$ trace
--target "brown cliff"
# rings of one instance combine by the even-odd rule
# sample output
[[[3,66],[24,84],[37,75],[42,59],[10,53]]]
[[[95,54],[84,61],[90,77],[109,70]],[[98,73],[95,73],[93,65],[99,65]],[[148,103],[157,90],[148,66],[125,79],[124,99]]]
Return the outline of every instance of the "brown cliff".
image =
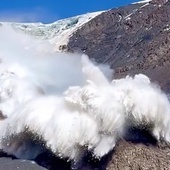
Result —
[[[68,49],[72,51],[83,51],[98,62],[107,63],[114,69],[116,73],[115,77],[121,77],[128,74],[144,73],[150,77],[154,81],[158,81],[165,90],[169,91],[170,81],[170,68],[169,70],[170,62],[170,1],[160,0],[155,0],[148,3],[138,4],[133,4],[128,6],[122,7],[108,11],[103,13],[84,25],[82,28],[75,32],[71,38],[68,44]]]

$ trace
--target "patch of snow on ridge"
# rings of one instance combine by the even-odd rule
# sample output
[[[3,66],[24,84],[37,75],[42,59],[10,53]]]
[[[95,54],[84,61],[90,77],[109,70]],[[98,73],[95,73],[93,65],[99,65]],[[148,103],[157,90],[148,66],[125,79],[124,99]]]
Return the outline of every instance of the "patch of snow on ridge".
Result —
[[[74,32],[78,30],[80,28],[86,23],[97,16],[103,12],[96,12],[94,13],[90,13],[83,15],[71,18],[70,18],[69,23],[67,19],[66,18],[67,23],[61,31],[60,29],[57,33],[57,36],[55,36],[49,41],[53,44],[55,44],[55,49],[59,49],[61,45],[67,45],[69,39],[73,33]]]
[[[66,45],[67,45],[69,39],[73,33],[74,32],[80,28],[86,23],[100,14],[105,11],[99,11],[101,12],[97,12],[89,13],[73,17],[61,20],[59,20],[55,22],[50,24],[34,23],[4,23],[4,24],[8,24],[12,26],[13,28],[14,29],[18,31],[22,31],[25,33],[40,39],[48,40],[49,42],[55,46],[55,50],[58,51],[60,51],[60,47]],[[2,24],[3,26],[3,23],[1,23]]]
[[[150,2],[151,1],[153,0],[143,0],[141,1],[140,1],[132,3],[133,4],[146,3]]]

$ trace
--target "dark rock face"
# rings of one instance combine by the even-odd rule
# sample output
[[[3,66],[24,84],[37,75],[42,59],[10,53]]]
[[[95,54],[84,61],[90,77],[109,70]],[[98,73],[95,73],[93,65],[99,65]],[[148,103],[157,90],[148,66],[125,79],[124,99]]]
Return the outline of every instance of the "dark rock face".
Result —
[[[133,4],[128,6],[122,7],[105,12],[95,18],[86,24],[73,35],[70,39],[68,45],[68,49],[75,51],[82,51],[87,54],[98,62],[107,63],[113,68],[115,69],[115,77],[121,77],[128,74],[143,73],[147,75],[154,81],[158,82],[162,86],[164,90],[170,91],[170,68],[169,70],[170,62],[170,1],[160,0],[155,0],[148,3],[137,4]]]

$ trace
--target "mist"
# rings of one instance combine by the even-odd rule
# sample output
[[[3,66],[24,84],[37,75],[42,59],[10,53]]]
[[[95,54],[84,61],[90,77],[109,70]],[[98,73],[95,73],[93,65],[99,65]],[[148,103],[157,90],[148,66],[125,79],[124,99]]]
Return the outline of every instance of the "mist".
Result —
[[[90,149],[94,148],[100,138],[99,132],[96,122],[87,114],[71,106],[64,98],[63,94],[70,86],[83,86],[87,80],[82,70],[82,54],[60,53],[55,53],[54,45],[45,40],[38,39],[22,32],[8,23],[2,23],[3,26],[0,27],[0,57],[1,61],[0,66],[0,106],[1,116],[0,129],[1,133],[0,148],[7,153],[22,159],[33,159],[43,151],[42,146],[34,143],[31,138],[26,137],[25,131],[29,126],[29,130],[36,136],[33,137],[39,136],[54,153],[59,154],[55,150],[59,150],[64,156],[77,161],[77,156],[80,156],[82,151],[74,147],[79,143],[82,146],[86,145]],[[101,69],[102,72],[111,83],[113,72],[108,65],[93,63]],[[66,139],[69,139],[67,125],[72,128],[72,146],[70,146]],[[63,144],[66,149],[66,152],[59,147]],[[37,153],[33,153],[35,149]],[[60,142],[65,139],[65,142]],[[58,127],[55,132],[56,126]],[[61,132],[64,134],[61,136]]]
[[[0,110],[3,116],[0,125],[0,148],[6,152],[14,155],[20,158],[32,159],[43,152],[41,146],[33,144],[31,139],[25,138],[26,129],[32,133],[34,137],[38,136],[42,138],[48,148],[58,156],[60,155],[65,158],[71,159],[74,163],[79,161],[83,156],[84,151],[80,148],[85,147],[92,152],[94,157],[100,159],[111,151],[116,145],[120,138],[124,137],[127,127],[133,127],[144,128],[152,133],[157,141],[163,140],[170,144],[170,103],[166,94],[145,75],[139,73],[133,77],[129,76],[119,79],[113,79],[113,72],[108,65],[98,64],[90,60],[87,55],[66,53],[55,53],[54,45],[45,40],[37,39],[12,28],[8,23],[4,23],[0,30]],[[18,140],[14,140],[12,136],[22,135]],[[26,146],[28,153],[22,152]],[[36,155],[31,151],[37,150]],[[20,138],[25,142],[21,144]],[[66,150],[61,149],[63,146]],[[71,139],[71,143],[67,142]]]
[[[9,26],[7,25],[0,28],[0,56],[2,61],[1,68],[1,73],[7,70],[16,74],[20,77],[25,77],[29,79],[38,85],[41,86],[46,93],[61,93],[65,89],[66,89],[68,85],[74,84],[74,85],[83,83],[83,76],[81,72],[80,55],[76,54],[55,54],[52,46],[49,42],[36,39],[20,32],[14,30]]]
[[[3,23],[3,25],[0,29],[0,57],[2,62],[0,70],[1,73],[7,70],[15,73],[20,77],[25,77],[29,79],[38,85],[42,87],[45,93],[52,94],[61,93],[66,90],[68,86],[73,85],[82,85],[84,81],[84,76],[81,70],[81,54],[61,53],[56,53],[53,45],[48,42],[49,41],[37,39],[28,35],[27,35],[20,31],[13,28],[7,23]],[[113,74],[113,70],[109,69],[109,67],[101,65],[102,70],[107,74],[110,79]]]

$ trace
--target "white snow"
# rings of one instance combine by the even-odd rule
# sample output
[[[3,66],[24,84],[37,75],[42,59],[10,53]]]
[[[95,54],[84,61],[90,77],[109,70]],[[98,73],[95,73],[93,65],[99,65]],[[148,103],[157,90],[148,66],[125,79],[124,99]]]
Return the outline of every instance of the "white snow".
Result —
[[[19,132],[23,132],[21,131],[30,124],[31,131],[37,130],[37,127],[40,127],[40,131],[37,132],[40,136],[44,134],[43,138],[53,152],[60,156],[58,152],[61,150],[62,157],[68,157],[75,160],[77,154],[82,153],[76,150],[77,143],[83,146],[87,144],[89,149],[94,148],[98,141],[98,129],[91,134],[92,138],[88,141],[89,130],[92,133],[91,128],[95,130],[95,121],[78,109],[75,109],[75,113],[64,101],[64,105],[60,104],[61,108],[56,105],[52,101],[63,101],[62,94],[69,86],[79,85],[83,85],[85,80],[84,75],[82,72],[81,58],[81,54],[57,53],[51,50],[51,46],[47,41],[49,40],[36,39],[20,31],[19,32],[11,28],[11,24],[7,23],[3,23],[3,25],[0,29],[0,57],[1,61],[0,68],[0,113],[1,111],[0,131],[4,132],[4,138],[2,137],[0,141],[0,148],[7,153],[14,155],[18,158],[29,159],[33,159],[43,151],[40,145],[35,145],[29,137],[21,135],[21,139],[17,137]],[[107,66],[100,64],[101,70],[106,73],[106,77],[110,77],[113,75],[113,71]],[[74,134],[74,126],[71,125],[75,122],[77,129],[75,135],[71,135],[74,139],[69,138],[68,129],[73,128],[71,134]],[[29,105],[27,110],[26,108],[30,101],[30,106],[34,105],[30,114]],[[51,101],[48,96],[51,94],[56,95]],[[10,128],[13,122],[14,127],[8,132],[8,124]],[[15,138],[10,139],[10,134],[14,133]],[[38,102],[40,97],[40,105],[35,104],[34,101]],[[67,141],[71,139],[74,144],[73,145]],[[67,109],[65,115],[62,109]],[[23,111],[16,110],[23,107]],[[66,145],[63,145],[62,139],[64,140]],[[66,133],[61,133],[64,128]],[[97,140],[93,142],[93,136]],[[56,131],[54,128],[61,127]],[[60,134],[66,135],[61,138]],[[46,126],[46,131],[42,129]],[[61,146],[62,146],[67,150],[63,150]],[[35,128],[36,129],[31,125],[35,124]],[[22,116],[18,116],[20,112]],[[19,121],[23,118],[23,122]],[[52,131],[57,132],[51,134]],[[101,143],[105,143],[104,139]],[[47,119],[51,116],[51,119]],[[103,138],[108,138],[107,136]]]
[[[117,136],[117,134],[121,134],[121,130],[123,133],[124,119],[123,114],[127,122],[128,120],[131,126],[144,126],[146,129],[149,125],[152,134],[159,142],[160,138],[170,144],[170,104],[167,96],[161,90],[158,86],[152,83],[149,78],[145,75],[139,74],[132,77],[128,76],[125,78],[113,80],[111,84],[105,79],[100,70],[91,65],[82,69],[88,81],[85,86],[81,87],[74,87],[69,88],[66,94],[66,100],[73,104],[82,108],[98,122],[100,132],[104,135],[100,142],[94,151],[95,155],[100,156],[105,152],[105,153],[114,147]],[[109,141],[107,145],[105,141]],[[113,140],[111,142],[110,138]]]

